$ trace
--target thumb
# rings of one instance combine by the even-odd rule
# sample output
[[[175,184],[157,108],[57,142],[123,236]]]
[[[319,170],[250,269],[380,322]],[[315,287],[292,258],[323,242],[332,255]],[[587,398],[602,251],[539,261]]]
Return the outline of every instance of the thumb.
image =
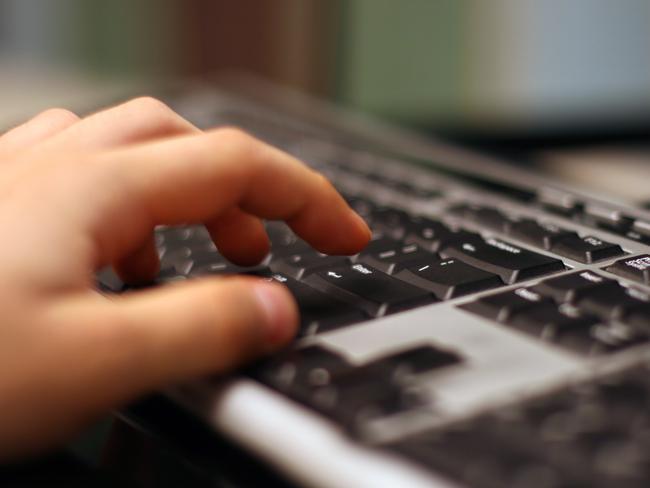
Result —
[[[115,405],[140,393],[203,374],[226,372],[256,356],[279,348],[293,336],[298,320],[297,307],[288,290],[281,285],[254,278],[237,277],[197,280],[123,295],[80,305],[66,315],[82,326],[84,341],[93,352],[92,359],[79,358],[80,364],[87,361],[86,378],[77,382],[77,389],[85,385],[90,392],[102,383],[104,408]]]

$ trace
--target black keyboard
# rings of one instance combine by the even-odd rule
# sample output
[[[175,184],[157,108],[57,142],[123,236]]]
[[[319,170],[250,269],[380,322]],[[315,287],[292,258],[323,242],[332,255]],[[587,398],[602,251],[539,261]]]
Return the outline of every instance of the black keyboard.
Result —
[[[161,271],[154,285],[209,275],[248,274],[285,285],[297,300],[301,316],[297,342],[285,351],[249,367],[245,374],[329,419],[362,442],[368,442],[366,426],[376,420],[428,410],[431,399],[419,389],[420,378],[465,366],[464,351],[430,343],[414,343],[361,363],[310,339],[427,306],[433,316],[437,307],[450,302],[458,310],[485,321],[486,326],[504,328],[530,340],[579,358],[606,358],[650,343],[650,296],[644,287],[650,284],[650,254],[628,251],[617,238],[602,239],[601,231],[645,245],[650,243],[650,225],[628,216],[604,211],[580,200],[528,193],[497,184],[488,185],[512,199],[522,201],[537,211],[537,217],[517,213],[496,204],[457,202],[443,185],[432,188],[333,158],[314,165],[332,178],[352,207],[369,222],[374,234],[369,246],[356,256],[325,256],[312,249],[281,222],[266,222],[272,250],[263,262],[253,267],[238,267],[221,256],[204,228],[197,226],[156,229],[156,241],[161,259]],[[650,478],[650,369],[637,365],[620,372],[556,390],[531,400],[507,402],[507,406],[376,445],[472,486],[513,487],[648,486]],[[99,287],[110,294],[130,290],[109,269],[99,273]],[[373,191],[354,191],[349,179],[367,181]],[[417,203],[436,204],[436,211],[417,212]],[[560,216],[567,225],[561,225],[543,215]]]

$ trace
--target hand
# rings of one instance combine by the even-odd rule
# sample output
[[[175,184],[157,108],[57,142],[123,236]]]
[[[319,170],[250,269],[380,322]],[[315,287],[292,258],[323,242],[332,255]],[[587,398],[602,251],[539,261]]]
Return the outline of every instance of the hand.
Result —
[[[7,459],[60,442],[93,417],[140,394],[202,374],[228,371],[249,358],[277,349],[292,337],[297,321],[296,305],[284,287],[251,278],[214,278],[181,283],[109,298],[94,289],[94,272],[111,264],[126,281],[139,282],[153,278],[160,267],[152,236],[156,224],[204,223],[222,254],[238,264],[255,264],[267,254],[270,245],[260,218],[285,220],[295,232],[323,253],[354,254],[369,240],[369,228],[346,204],[325,178],[286,154],[232,127],[202,132],[155,99],[141,98],[82,119],[64,110],[50,110],[0,137],[0,459]]]

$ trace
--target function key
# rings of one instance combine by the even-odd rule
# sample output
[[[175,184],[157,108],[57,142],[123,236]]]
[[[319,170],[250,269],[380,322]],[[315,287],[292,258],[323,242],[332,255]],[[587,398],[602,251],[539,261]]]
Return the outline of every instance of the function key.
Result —
[[[500,231],[505,231],[511,222],[509,218],[505,216],[502,212],[495,208],[473,205],[459,205],[449,209],[449,212],[454,215],[490,229]]]
[[[442,249],[441,254],[445,257],[458,258],[467,263],[491,273],[498,274],[506,283],[510,284],[543,275],[565,270],[565,266],[560,260],[530,251],[497,239],[490,238],[483,241],[469,241],[461,240],[452,242]]]
[[[461,308],[485,317],[502,322],[506,322],[516,313],[545,304],[552,304],[551,299],[540,294],[528,288],[520,288],[515,290],[483,297],[474,302],[460,307]]]
[[[337,267],[320,271],[308,276],[305,281],[310,285],[362,309],[372,316],[377,317],[419,306],[435,300],[431,293],[396,279],[369,266],[358,263],[351,266]]]
[[[428,260],[421,260],[396,274],[398,278],[431,291],[439,298],[445,300],[497,287],[503,285],[502,280],[496,275],[471,266],[458,259],[440,259],[431,256]]]
[[[567,230],[550,223],[539,223],[531,219],[523,219],[511,224],[508,229],[508,235],[522,241],[547,250],[550,250],[554,243],[563,238],[570,237],[578,237],[574,231]]]
[[[648,285],[650,285],[650,255],[645,254],[638,256],[632,257],[617,261],[617,262],[605,269],[608,271],[619,276]]]
[[[605,292],[617,289],[619,286],[615,280],[609,279],[590,271],[582,271],[568,274],[560,277],[547,279],[534,286],[532,289],[542,294],[550,296],[556,301],[561,303],[566,302],[574,303],[574,302],[590,293],[602,290]]]
[[[588,264],[605,259],[622,255],[624,252],[618,244],[607,242],[593,236],[586,236],[581,238],[577,236],[571,236],[559,240],[552,246],[551,250],[556,253],[579,262]]]

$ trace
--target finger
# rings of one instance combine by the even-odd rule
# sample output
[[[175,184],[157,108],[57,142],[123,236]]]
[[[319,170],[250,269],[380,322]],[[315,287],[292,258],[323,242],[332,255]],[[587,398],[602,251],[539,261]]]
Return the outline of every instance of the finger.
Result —
[[[145,284],[151,283],[158,274],[160,267],[160,262],[153,235],[149,235],[142,244],[129,254],[114,264],[115,271],[124,282],[133,285]]]
[[[7,390],[12,393],[2,404],[11,422],[5,423],[0,448],[0,456],[4,446],[11,446],[10,452],[24,451],[62,440],[95,416],[124,403],[143,393],[201,375],[226,372],[257,355],[270,352],[280,347],[293,335],[297,320],[296,304],[283,286],[249,278],[199,280],[126,295],[111,300],[95,293],[59,300],[45,312],[48,338],[47,347],[37,347],[38,359],[24,364],[32,376],[40,378],[37,390],[28,382],[17,382]],[[34,436],[24,435],[28,423]]]
[[[204,222],[218,218],[227,210],[239,207],[245,212],[262,218],[286,220],[295,232],[320,251],[329,254],[355,254],[367,244],[371,234],[364,221],[353,211],[325,178],[287,154],[263,143],[236,129],[220,129],[204,134],[188,136],[112,151],[101,156],[96,167],[103,186],[98,189],[109,193],[104,197],[108,207],[101,212],[102,218],[99,222],[96,211],[88,217],[104,261],[112,262],[129,252],[131,244],[141,242],[156,224],[174,225],[189,222]]]
[[[78,116],[72,112],[64,109],[54,108],[42,112],[23,124],[8,131],[0,137],[0,156],[5,157],[16,154],[46,140],[77,123],[80,120]]]
[[[222,278],[188,282],[120,296],[110,301],[104,298],[81,299],[59,312],[59,319],[78,326],[73,333],[83,336],[85,355],[78,351],[77,365],[85,365],[82,371],[76,371],[84,377],[69,379],[91,390],[97,390],[98,384],[106,395],[99,406],[106,408],[145,391],[205,374],[226,372],[261,354],[268,353],[282,346],[294,335],[298,317],[295,302],[284,286],[253,278]],[[92,357],[87,354],[88,349],[93,351]],[[73,383],[67,388],[76,388]]]
[[[205,224],[220,253],[233,262],[242,266],[251,266],[260,263],[268,253],[270,248],[270,243],[263,224],[260,219],[244,212],[237,208],[231,208],[215,219]]]
[[[79,150],[94,150],[113,147],[184,134],[200,132],[200,130],[159,100],[149,97],[141,97],[96,113],[85,118],[79,123],[58,135],[52,143],[67,149],[73,148]]]

